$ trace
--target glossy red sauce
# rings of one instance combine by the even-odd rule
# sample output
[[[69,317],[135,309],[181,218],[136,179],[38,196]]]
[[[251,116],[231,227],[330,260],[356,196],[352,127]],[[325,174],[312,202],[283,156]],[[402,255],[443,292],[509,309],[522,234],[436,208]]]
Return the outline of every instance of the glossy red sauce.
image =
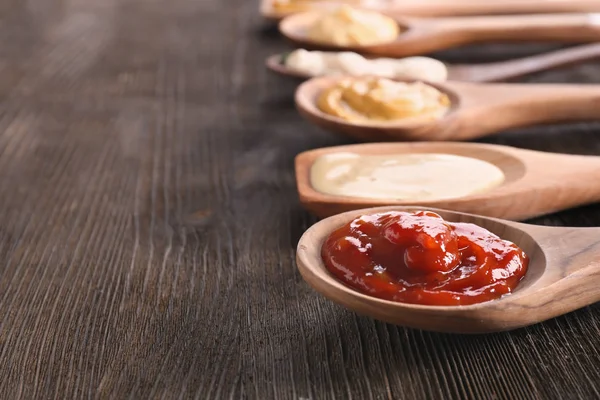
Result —
[[[529,260],[526,254],[517,246],[474,224],[462,223],[451,223],[443,220],[437,213],[420,211],[415,213],[391,212],[362,216],[334,231],[327,239],[322,248],[322,257],[329,271],[347,285],[365,294],[392,301],[430,305],[465,305],[483,302],[498,298],[509,293],[515,288],[526,272]]]

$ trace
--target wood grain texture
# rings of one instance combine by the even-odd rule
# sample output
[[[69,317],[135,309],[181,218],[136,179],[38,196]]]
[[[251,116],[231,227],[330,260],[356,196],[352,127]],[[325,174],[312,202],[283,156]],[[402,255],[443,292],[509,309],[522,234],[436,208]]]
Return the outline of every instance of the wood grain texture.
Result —
[[[269,55],[286,49],[275,31],[263,30],[255,1],[137,0],[9,0],[0,2],[0,397],[8,399],[130,398],[151,399],[271,399],[594,398],[600,396],[599,350],[600,308],[596,305],[543,324],[511,333],[466,338],[404,329],[359,317],[314,294],[295,269],[294,249],[302,232],[314,221],[299,205],[293,174],[293,158],[299,152],[313,148],[351,142],[311,127],[298,116],[292,101],[295,85],[268,73],[262,61]],[[534,149],[600,155],[599,125],[572,125],[506,133],[485,141]],[[499,47],[464,49],[442,56],[463,62],[507,59],[542,49]],[[599,207],[592,206],[535,220],[548,225],[600,226]],[[531,81],[599,82],[600,74],[597,63],[531,77]]]

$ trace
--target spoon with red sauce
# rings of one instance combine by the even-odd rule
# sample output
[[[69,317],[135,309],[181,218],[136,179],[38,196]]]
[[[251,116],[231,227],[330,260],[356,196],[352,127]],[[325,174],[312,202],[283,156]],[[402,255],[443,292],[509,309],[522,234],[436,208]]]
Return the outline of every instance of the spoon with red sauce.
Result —
[[[299,241],[297,252],[297,265],[302,276],[313,288],[331,300],[358,313],[391,323],[419,329],[456,333],[481,333],[511,330],[541,322],[591,304],[600,300],[600,228],[545,227],[437,209],[395,206],[356,210],[336,215],[320,221],[308,229]],[[448,223],[437,218],[436,213]]]

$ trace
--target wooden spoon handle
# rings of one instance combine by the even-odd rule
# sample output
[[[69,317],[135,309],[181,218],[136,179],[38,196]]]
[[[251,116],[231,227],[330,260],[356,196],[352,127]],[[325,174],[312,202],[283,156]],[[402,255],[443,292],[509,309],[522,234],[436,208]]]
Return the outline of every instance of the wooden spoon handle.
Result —
[[[504,210],[516,210],[516,219],[529,218],[532,210],[536,210],[539,215],[551,213],[570,208],[600,201],[600,186],[591,182],[600,182],[600,157],[590,156],[541,152],[508,147],[502,149],[505,153],[511,154],[525,165],[526,174],[520,179],[511,184],[504,186],[498,195],[490,197],[488,201],[483,202],[482,207],[494,207]],[[557,230],[536,226],[532,229],[528,224],[528,229],[540,230],[542,237],[548,238],[549,245],[558,238],[565,238],[569,235],[561,234],[549,237]],[[600,227],[596,233],[600,235]],[[594,238],[592,234],[587,238]],[[516,198],[521,199],[515,203]],[[517,214],[524,213],[522,217]],[[578,228],[577,233],[582,234]]]
[[[543,275],[534,285],[542,289],[538,292],[554,292],[561,287],[566,293],[578,287],[586,289],[582,292],[588,299],[583,305],[600,300],[600,286],[598,282],[600,275],[600,242],[598,238],[600,234],[600,228],[596,227],[584,228],[560,227],[528,226],[524,230],[530,232],[544,252],[545,259],[547,265]]]
[[[488,16],[453,18],[443,18],[427,20],[421,20],[425,28],[429,27],[431,35],[439,40],[456,45],[488,41],[549,41],[572,42],[592,42],[600,40],[600,14],[547,14],[541,15]]]
[[[444,85],[460,94],[460,107],[453,117],[461,120],[464,127],[460,134],[461,140],[514,128],[534,125],[563,122],[600,120],[600,85],[538,84],[497,84],[483,85],[448,82]]]
[[[391,15],[405,15],[435,17],[444,16],[463,16],[505,14],[519,14],[575,12],[591,12],[600,11],[600,0],[500,0],[494,1],[478,0],[431,0],[425,1],[421,0],[411,1],[402,0],[397,2],[382,2],[373,8]]]
[[[595,59],[600,58],[600,43],[591,44],[573,47],[519,59],[475,65],[455,65],[450,68],[450,79],[473,82],[491,82],[500,81],[554,68],[563,67]]]
[[[600,234],[600,228],[567,228],[527,226],[525,231],[532,231],[532,235],[543,250],[534,255],[538,261],[530,262],[527,276],[514,293],[495,303],[491,303],[486,313],[491,318],[501,320],[530,320],[544,321],[600,301],[600,243],[597,239]]]

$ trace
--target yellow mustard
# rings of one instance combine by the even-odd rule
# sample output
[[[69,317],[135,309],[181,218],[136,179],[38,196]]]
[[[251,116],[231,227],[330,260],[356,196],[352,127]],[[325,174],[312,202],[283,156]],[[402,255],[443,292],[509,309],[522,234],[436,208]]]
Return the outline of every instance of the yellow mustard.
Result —
[[[434,119],[441,117],[446,113],[450,105],[448,96],[432,86],[419,82],[408,83],[398,82],[382,78],[367,77],[363,78],[350,78],[343,80],[322,92],[318,98],[317,105],[322,112],[353,122],[358,122],[371,120],[384,121],[392,121],[409,118]]]
[[[312,9],[313,5],[321,3],[327,4],[330,0],[274,0],[272,4],[275,9],[283,11],[300,11]],[[336,0],[341,3],[356,4],[360,4],[363,0]]]
[[[308,27],[307,34],[310,39],[318,42],[340,46],[357,46],[374,45],[393,41],[399,35],[400,31],[398,24],[392,18],[376,12],[357,9],[347,5],[344,5],[329,12],[325,12]]]

